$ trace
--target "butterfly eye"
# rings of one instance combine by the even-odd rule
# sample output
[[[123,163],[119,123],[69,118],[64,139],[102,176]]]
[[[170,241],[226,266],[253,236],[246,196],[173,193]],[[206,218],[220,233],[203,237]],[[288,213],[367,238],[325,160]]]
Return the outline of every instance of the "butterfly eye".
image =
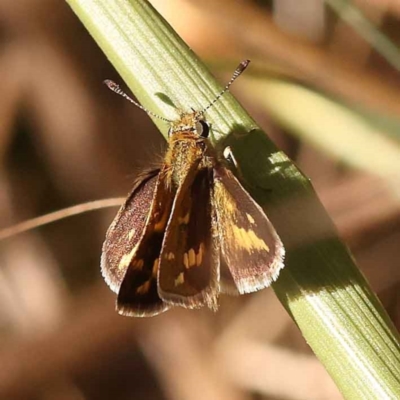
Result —
[[[199,135],[203,137],[208,137],[209,135],[210,127],[208,123],[202,120],[201,120],[196,123],[196,130]]]

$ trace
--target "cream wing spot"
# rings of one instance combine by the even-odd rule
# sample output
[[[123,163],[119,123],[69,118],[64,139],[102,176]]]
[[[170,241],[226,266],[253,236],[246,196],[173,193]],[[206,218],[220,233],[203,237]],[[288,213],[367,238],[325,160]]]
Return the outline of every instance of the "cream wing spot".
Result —
[[[118,265],[118,269],[122,270],[128,267],[133,257],[137,250],[138,246],[138,243],[129,253],[122,256],[120,261]]]
[[[187,225],[189,223],[190,217],[190,212],[187,212],[185,216],[183,217],[178,217],[178,222],[179,224],[183,224]]]
[[[142,269],[144,265],[144,260],[142,259],[138,259],[140,260],[136,260],[133,264],[132,266],[135,268]]]
[[[154,216],[154,220],[157,222],[154,225],[154,231],[157,232],[163,232],[165,229],[168,219],[169,215],[165,210],[161,216],[160,213],[158,213]]]
[[[201,243],[197,254],[196,255],[196,266],[200,266],[202,263],[203,256],[204,250],[204,243]]]
[[[131,241],[136,232],[136,229],[135,228],[131,229],[128,233],[128,240]]]
[[[182,271],[175,280],[174,283],[175,286],[177,286],[184,283],[184,274]]]
[[[250,224],[254,224],[255,222],[254,218],[250,215],[251,214],[246,213],[247,218],[250,223]]]
[[[189,267],[189,262],[188,253],[184,253],[183,256],[183,263],[186,269],[190,268]]]
[[[195,266],[196,264],[196,255],[195,251],[191,248],[188,253],[189,268],[190,267]]]
[[[159,258],[155,259],[155,260],[153,264],[152,273],[152,277],[154,278],[158,277],[157,276],[159,265],[160,259]]]
[[[149,290],[150,286],[150,282],[149,281],[145,282],[143,285],[139,286],[136,290],[136,293],[141,294],[146,294]]]
[[[235,241],[237,245],[242,247],[249,251],[252,250],[263,250],[268,252],[270,251],[269,247],[264,240],[258,237],[252,229],[248,231],[243,228],[238,228],[240,227],[231,224],[231,231]]]

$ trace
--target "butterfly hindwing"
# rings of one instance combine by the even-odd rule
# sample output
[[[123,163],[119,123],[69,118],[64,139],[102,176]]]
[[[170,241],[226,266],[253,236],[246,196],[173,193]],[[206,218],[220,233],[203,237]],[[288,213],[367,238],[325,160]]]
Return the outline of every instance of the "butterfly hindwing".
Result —
[[[215,220],[212,215],[211,194],[212,170],[208,168],[203,168],[186,177],[186,182],[180,187],[174,203],[170,220],[167,228],[161,255],[159,278],[159,294],[163,300],[171,304],[178,305],[188,308],[198,308],[206,305],[213,309],[217,309],[217,296],[219,288],[219,255],[215,239]]]
[[[159,266],[159,259],[166,226],[171,210],[174,194],[165,182],[165,175],[162,170],[158,175],[154,190],[154,195],[151,202],[142,234],[140,239],[130,253],[125,255],[125,261],[128,265],[118,293],[117,304],[117,309],[120,314],[132,316],[150,316],[158,314],[168,309],[168,305],[164,303],[158,294],[157,281]]]
[[[283,267],[284,249],[279,237],[263,211],[245,190],[233,174],[223,166],[217,165],[214,170],[213,205],[216,211],[219,238],[221,249],[222,264],[227,266],[221,270],[221,290],[230,294],[237,293],[241,294],[253,292],[269,286],[277,277],[281,268]]]

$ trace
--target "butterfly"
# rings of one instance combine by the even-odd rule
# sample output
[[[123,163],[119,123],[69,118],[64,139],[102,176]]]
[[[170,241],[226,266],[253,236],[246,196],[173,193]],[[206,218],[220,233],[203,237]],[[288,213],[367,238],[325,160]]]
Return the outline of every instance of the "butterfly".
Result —
[[[229,88],[232,83],[248,67],[249,61],[245,60],[238,67],[226,87],[207,107],[200,111],[182,112],[177,120],[171,121],[152,113],[130,98],[113,81],[105,81],[108,87],[148,113],[169,123],[168,146],[163,163],[160,168],[143,174],[138,180],[107,231],[102,251],[101,270],[106,282],[117,295],[116,309],[122,315],[143,317],[157,315],[175,306],[194,309],[206,306],[217,311],[219,293],[242,294],[257,291],[270,285],[277,277],[284,264],[284,247],[275,229],[260,206],[256,203],[227,166],[227,158],[236,161],[230,147],[224,151],[225,160],[217,155],[209,140],[210,128],[204,114]]]

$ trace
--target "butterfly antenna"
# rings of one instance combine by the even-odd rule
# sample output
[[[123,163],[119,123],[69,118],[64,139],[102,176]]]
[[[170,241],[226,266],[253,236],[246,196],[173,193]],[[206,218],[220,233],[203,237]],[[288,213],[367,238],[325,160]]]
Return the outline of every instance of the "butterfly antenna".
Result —
[[[200,112],[202,114],[204,113],[216,103],[229,89],[229,88],[232,84],[245,70],[249,64],[251,60],[243,60],[239,65],[234,72],[231,79],[230,80],[225,87],[215,98],[211,103]]]
[[[104,83],[109,89],[119,95],[126,99],[136,106],[144,111],[149,115],[169,123],[173,122],[163,117],[156,114],[145,108],[126,94],[120,87],[120,86],[113,81],[108,79],[104,81]]]

